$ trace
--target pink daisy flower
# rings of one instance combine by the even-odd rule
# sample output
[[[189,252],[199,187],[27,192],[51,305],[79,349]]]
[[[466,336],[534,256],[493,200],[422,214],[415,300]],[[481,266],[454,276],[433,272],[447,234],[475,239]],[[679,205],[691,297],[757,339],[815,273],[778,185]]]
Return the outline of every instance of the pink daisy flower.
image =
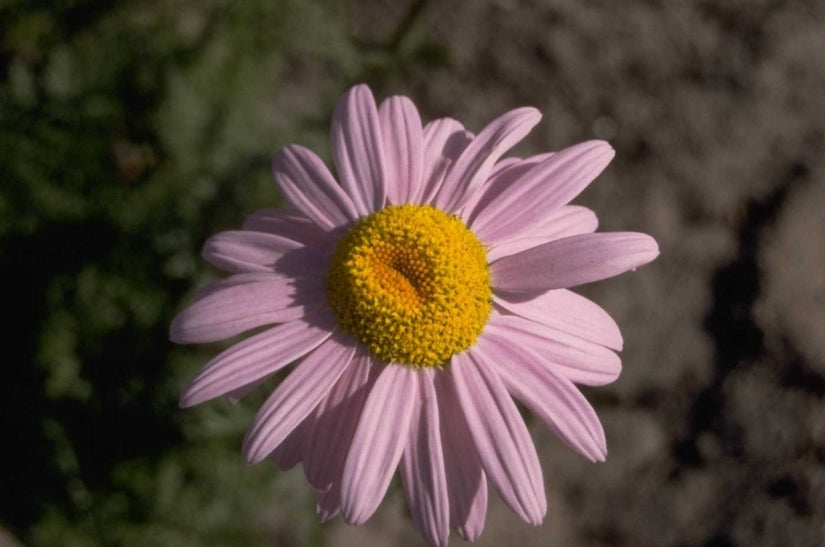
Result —
[[[273,162],[274,180],[293,209],[255,211],[240,230],[219,233],[205,242],[204,259],[233,275],[205,287],[171,325],[171,340],[180,343],[210,343],[267,325],[275,325],[234,345],[211,360],[183,391],[180,405],[188,407],[222,395],[234,402],[289,363],[298,363],[259,410],[244,440],[243,454],[249,464],[272,458],[285,469],[302,461],[307,480],[317,493],[317,511],[324,521],[340,512],[347,523],[362,524],[375,512],[398,468],[410,511],[423,537],[432,545],[446,545],[451,527],[464,539],[476,540],[484,527],[488,482],[522,520],[538,526],[546,513],[544,482],[536,451],[513,399],[528,407],[571,448],[594,462],[606,458],[605,436],[597,416],[575,385],[604,385],[619,377],[622,340],[617,324],[599,306],[567,289],[634,269],[659,255],[654,239],[639,233],[595,233],[597,217],[585,207],[568,205],[607,165],[615,153],[606,142],[589,141],[552,154],[499,160],[541,119],[535,108],[518,108],[497,118],[474,136],[454,119],[438,119],[423,126],[415,106],[405,97],[391,97],[377,107],[369,88],[362,85],[350,89],[337,104],[330,131],[338,182],[314,152],[294,144],[281,150]]]

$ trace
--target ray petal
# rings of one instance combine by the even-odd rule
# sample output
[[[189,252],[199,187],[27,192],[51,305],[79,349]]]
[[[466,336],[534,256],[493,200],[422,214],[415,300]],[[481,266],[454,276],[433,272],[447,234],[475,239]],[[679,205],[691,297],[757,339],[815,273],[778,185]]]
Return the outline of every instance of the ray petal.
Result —
[[[344,520],[351,524],[362,524],[372,515],[382,500],[408,441],[408,434],[414,403],[418,393],[416,372],[405,366],[390,364],[384,368],[369,393],[359,420],[345,465],[341,483],[341,507]]]
[[[548,211],[552,211],[566,204],[583,190],[604,169],[615,154],[610,145],[603,141],[588,141],[570,147],[552,155],[532,167],[510,182],[506,189],[484,204],[477,212],[470,227],[485,241],[489,241],[494,234],[497,240],[522,234],[529,234],[532,227],[542,222]]]
[[[424,146],[422,124],[416,107],[407,97],[395,96],[384,100],[378,110],[384,145],[387,169],[392,175],[387,185],[388,202],[398,205],[413,202],[421,194]]]
[[[271,374],[311,351],[329,337],[336,324],[333,316],[327,310],[320,310],[309,316],[269,329],[232,346],[211,360],[190,382],[181,395],[180,406],[187,407],[223,395]]]
[[[443,547],[447,544],[450,526],[450,507],[440,426],[440,412],[433,382],[433,370],[422,370],[418,375],[420,396],[416,401],[409,433],[409,439],[402,457],[400,466],[401,476],[407,498],[408,507],[420,532],[431,545]]]
[[[469,144],[448,170],[434,201],[434,205],[443,211],[458,212],[475,190],[485,182],[497,160],[513,146],[525,137],[541,118],[541,114],[534,108],[524,107],[506,113],[489,123]]]
[[[355,351],[355,344],[348,336],[336,331],[332,336],[306,357],[276,389],[259,410],[245,437],[243,447],[244,457],[248,463],[257,463],[269,455],[311,412],[337,381],[350,364]]]
[[[627,232],[599,233],[575,235],[557,240],[499,259],[491,264],[490,272],[494,289],[498,294],[527,298],[554,289],[567,288],[611,277],[636,268],[653,260],[660,253],[656,241],[646,234]]]
[[[309,289],[308,282],[314,290],[304,290],[299,293],[294,281],[274,275],[260,274],[237,274],[231,283],[216,282],[222,287],[207,292],[175,317],[170,327],[170,339],[174,342],[183,344],[211,342],[224,339],[263,325],[288,322],[304,316],[307,310],[317,306],[322,302],[319,291],[323,289],[322,278],[306,278],[304,288]]]
[[[381,128],[374,98],[369,88],[365,85],[357,85],[346,92],[336,106],[331,127],[332,152],[343,189],[351,198],[359,216],[365,216],[384,207],[386,201],[387,175]]]
[[[316,490],[324,491],[330,488],[333,482],[339,482],[351,441],[365,400],[368,393],[371,367],[371,358],[365,348],[359,348],[350,367],[343,373],[340,379],[316,408],[313,414],[315,418],[313,430],[308,437],[307,457],[304,463],[304,470],[307,480]]]
[[[601,423],[592,407],[572,382],[553,372],[552,368],[540,365],[541,358],[530,350],[494,333],[488,333],[479,342],[475,355],[500,371],[500,376],[508,391],[530,408],[570,447],[592,461],[603,461],[606,455],[606,443]]]
[[[464,540],[473,541],[480,537],[484,527],[488,498],[486,477],[456,394],[450,374],[445,371],[438,371],[435,378],[435,384],[441,416],[441,432],[450,501],[450,518],[451,526]]]
[[[530,320],[619,351],[623,349],[623,339],[619,328],[614,319],[596,303],[576,293],[566,289],[557,289],[540,294],[529,300],[509,299],[505,296],[493,295],[494,302],[503,308],[512,313]]]
[[[487,363],[471,357],[472,351],[454,355],[450,369],[456,392],[485,473],[504,501],[522,520],[536,526],[541,523],[546,512],[546,501],[542,473],[534,445],[522,417],[498,375]]]
[[[272,168],[275,181],[284,196],[292,205],[303,213],[317,226],[324,230],[330,230],[357,220],[358,214],[352,200],[335,180],[321,159],[310,150],[298,145],[289,145],[281,150],[274,159]]]

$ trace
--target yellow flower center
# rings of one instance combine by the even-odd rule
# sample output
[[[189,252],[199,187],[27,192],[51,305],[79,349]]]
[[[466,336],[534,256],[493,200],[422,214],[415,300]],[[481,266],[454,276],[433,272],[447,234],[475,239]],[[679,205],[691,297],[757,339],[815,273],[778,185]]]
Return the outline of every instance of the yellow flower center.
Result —
[[[430,206],[405,205],[388,207],[361,220],[350,229],[338,243],[327,275],[330,304],[341,328],[365,344],[374,355],[382,359],[415,367],[431,367],[443,365],[453,355],[471,347],[487,321],[491,310],[491,289],[485,250],[480,242],[461,220]]]

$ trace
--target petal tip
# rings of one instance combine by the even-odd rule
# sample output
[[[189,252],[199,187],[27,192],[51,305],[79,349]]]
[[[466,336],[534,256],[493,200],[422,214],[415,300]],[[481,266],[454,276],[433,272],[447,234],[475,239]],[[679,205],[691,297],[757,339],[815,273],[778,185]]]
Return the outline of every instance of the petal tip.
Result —
[[[536,122],[540,121],[543,115],[537,108],[530,106],[525,106],[515,110],[526,118],[533,120]]]
[[[640,262],[637,267],[651,262],[659,256],[660,250],[658,243],[652,236],[641,233],[637,234],[640,249],[639,250],[639,258]]]
[[[459,536],[462,539],[469,542],[475,542],[481,535],[483,531],[483,522],[481,527],[473,526],[474,527],[463,526],[459,526],[456,530]]]
[[[346,92],[348,93],[363,92],[367,92],[372,93],[370,88],[369,87],[366,83],[359,83],[354,85]]]
[[[615,150],[609,141],[601,139],[594,139],[586,142],[591,143],[594,147],[598,147],[603,149],[605,153],[610,153],[615,154]]]
[[[597,168],[594,172],[593,178],[599,175],[616,156],[616,151],[608,141],[595,139],[573,146],[577,148],[580,147],[585,148],[588,159]]]
[[[262,450],[260,444],[249,440],[248,436],[244,441],[242,448],[243,459],[247,465],[254,465],[264,460],[271,453]]]
[[[200,401],[189,392],[191,391],[187,388],[181,395],[178,402],[179,408],[189,408],[197,405]]]
[[[347,524],[352,525],[360,525],[364,523],[367,519],[360,512],[353,508],[342,500],[341,515],[343,519]]]
[[[200,374],[192,379],[188,385],[182,390],[179,400],[179,408],[189,408],[210,400],[222,394],[204,388],[203,382]]]
[[[169,341],[176,344],[188,344],[185,334],[185,330],[182,326],[183,320],[183,311],[173,319],[170,325],[169,332]]]
[[[605,463],[607,455],[607,450],[605,444],[596,442],[598,443],[596,446],[592,446],[589,450],[583,451],[581,449],[575,450],[592,463]]]
[[[338,514],[338,510],[330,510],[323,507],[317,506],[316,508],[316,512],[318,516],[321,523],[325,523],[331,520]]]
[[[516,109],[512,112],[520,118],[521,118],[520,122],[525,125],[529,126],[527,133],[540,122],[543,117],[543,115],[537,108],[528,106]]]

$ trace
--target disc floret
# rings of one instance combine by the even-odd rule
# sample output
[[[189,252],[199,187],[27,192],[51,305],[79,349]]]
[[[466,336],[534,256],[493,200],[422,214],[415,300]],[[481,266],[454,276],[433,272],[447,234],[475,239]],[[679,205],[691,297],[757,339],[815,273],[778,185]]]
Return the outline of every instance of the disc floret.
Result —
[[[403,205],[387,207],[359,221],[339,241],[327,274],[330,304],[341,328],[365,344],[374,355],[382,359],[415,367],[441,366],[453,355],[471,347],[486,323],[491,310],[490,277],[483,245],[459,218],[426,205]]]

